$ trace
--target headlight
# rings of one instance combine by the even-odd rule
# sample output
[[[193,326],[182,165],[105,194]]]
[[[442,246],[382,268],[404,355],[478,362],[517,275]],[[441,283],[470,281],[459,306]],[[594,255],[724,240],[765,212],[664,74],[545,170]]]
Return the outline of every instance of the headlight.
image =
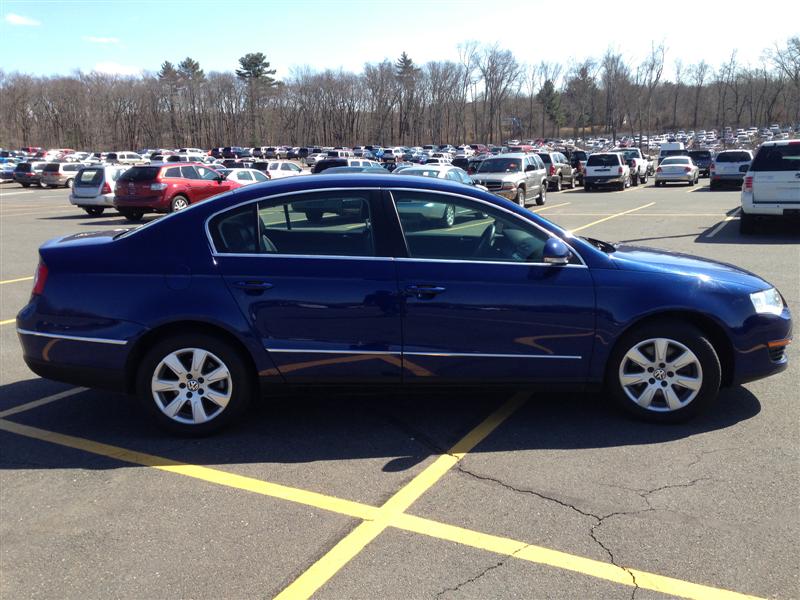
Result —
[[[760,314],[769,314],[780,315],[784,308],[784,303],[782,297],[775,287],[764,291],[749,294],[750,298],[756,312]]]
[[[516,187],[514,183],[512,182],[502,182],[501,187],[502,190],[510,190],[515,188]]]

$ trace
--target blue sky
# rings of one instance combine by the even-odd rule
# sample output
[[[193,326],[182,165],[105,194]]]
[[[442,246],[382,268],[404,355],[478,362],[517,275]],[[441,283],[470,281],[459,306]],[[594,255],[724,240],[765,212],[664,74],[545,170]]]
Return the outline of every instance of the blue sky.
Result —
[[[548,1],[522,0],[499,2],[495,0],[285,0],[278,2],[245,0],[0,0],[0,38],[5,49],[1,66],[6,72],[19,71],[41,75],[67,74],[77,69],[87,72],[94,70],[124,74],[157,71],[164,59],[177,62],[190,55],[207,71],[236,69],[239,56],[261,50],[283,78],[294,68],[307,65],[316,70],[345,68],[359,73],[364,63],[396,58],[404,49],[417,63],[458,58],[457,44],[467,40],[498,44],[512,51],[519,61],[529,64],[601,56],[609,46],[635,61],[646,55],[652,41],[667,45],[667,79],[676,57],[690,64],[702,58],[716,67],[736,48],[740,62],[756,64],[764,49],[799,33],[800,0],[770,0],[769,10],[759,14],[752,1],[730,0],[655,2],[648,0],[634,2]],[[652,17],[637,23],[622,14],[622,7],[633,9],[652,8]]]

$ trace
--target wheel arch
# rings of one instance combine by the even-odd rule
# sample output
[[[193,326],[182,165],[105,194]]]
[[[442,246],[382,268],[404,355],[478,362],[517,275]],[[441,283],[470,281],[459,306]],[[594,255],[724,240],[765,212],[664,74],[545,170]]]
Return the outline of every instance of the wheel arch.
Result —
[[[129,392],[135,392],[138,367],[147,352],[160,341],[172,335],[185,334],[194,330],[215,337],[232,345],[241,356],[252,379],[253,389],[258,389],[258,371],[252,356],[247,347],[234,333],[218,325],[204,321],[192,320],[181,320],[163,324],[149,331],[137,340],[128,356],[125,367],[125,389]]]
[[[721,387],[727,387],[731,385],[734,377],[734,353],[733,344],[721,325],[711,317],[705,314],[689,310],[673,309],[644,315],[628,324],[619,334],[608,355],[609,359],[616,351],[622,338],[634,329],[661,321],[677,321],[691,324],[704,333],[718,355],[721,369]]]

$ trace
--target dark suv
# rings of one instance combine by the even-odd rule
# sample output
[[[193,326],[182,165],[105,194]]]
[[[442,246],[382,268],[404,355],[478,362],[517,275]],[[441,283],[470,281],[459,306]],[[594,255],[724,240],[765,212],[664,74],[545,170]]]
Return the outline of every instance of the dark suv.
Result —
[[[709,176],[709,171],[712,160],[712,156],[710,150],[690,150],[688,153],[698,167],[700,176]]]
[[[116,209],[130,221],[139,221],[145,213],[168,213],[183,209],[191,204],[239,187],[237,182],[226,179],[217,172],[200,163],[167,163],[132,167],[117,180],[113,202]]]
[[[28,187],[31,185],[41,185],[41,177],[43,169],[49,163],[43,162],[24,162],[19,164],[14,168],[13,179],[24,187]]]

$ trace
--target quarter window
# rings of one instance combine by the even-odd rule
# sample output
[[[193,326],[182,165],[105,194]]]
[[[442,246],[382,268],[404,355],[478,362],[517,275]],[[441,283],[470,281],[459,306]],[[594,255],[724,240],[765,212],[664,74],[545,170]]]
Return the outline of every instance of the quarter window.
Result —
[[[181,176],[179,167],[173,167],[166,169],[164,176],[164,177],[169,178],[180,178]]]
[[[464,198],[412,191],[398,191],[393,194],[410,258],[476,261],[524,262],[535,263],[541,262],[543,251],[548,235],[531,224],[488,205]]]

